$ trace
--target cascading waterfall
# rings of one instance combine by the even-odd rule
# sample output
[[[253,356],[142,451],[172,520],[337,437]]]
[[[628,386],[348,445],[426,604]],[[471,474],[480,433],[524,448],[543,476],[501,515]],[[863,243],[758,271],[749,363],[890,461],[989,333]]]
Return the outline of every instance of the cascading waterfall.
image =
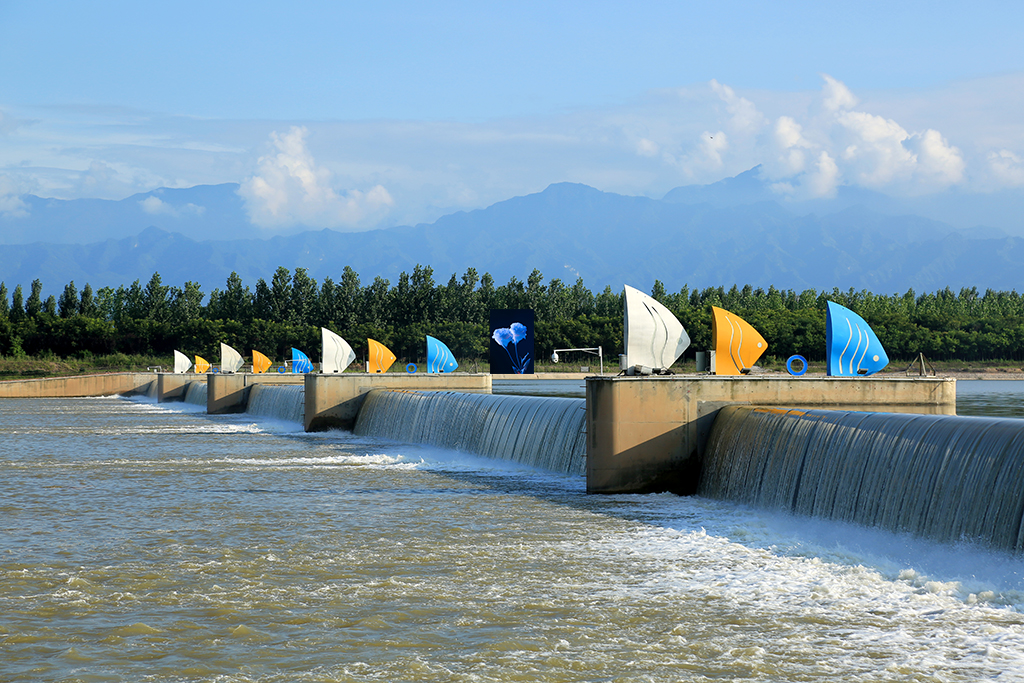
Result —
[[[279,386],[268,384],[254,384],[250,389],[246,410],[249,414],[302,424],[304,420],[304,386]]]
[[[367,395],[353,430],[357,435],[374,436],[399,441],[428,444],[496,459],[508,460],[531,466],[568,474],[584,474],[586,468],[585,399],[461,393],[373,390]]]
[[[205,381],[194,381],[188,383],[186,390],[184,401],[186,403],[203,406],[207,406],[208,387]]]
[[[1020,551],[1024,545],[1024,420],[948,416],[815,410],[786,410],[734,406],[723,408],[715,420],[705,453],[699,491],[703,495],[808,515],[903,531],[945,542],[969,539],[1000,548]]]

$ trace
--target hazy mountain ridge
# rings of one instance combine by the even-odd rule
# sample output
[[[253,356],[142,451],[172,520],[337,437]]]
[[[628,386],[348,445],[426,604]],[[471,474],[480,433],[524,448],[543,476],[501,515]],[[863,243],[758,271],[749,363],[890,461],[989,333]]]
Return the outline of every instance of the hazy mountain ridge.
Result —
[[[572,183],[555,183],[542,192],[508,199],[486,208],[444,216],[432,223],[355,233],[320,230],[270,238],[200,240],[154,224],[131,236],[68,244],[41,242],[5,246],[0,253],[0,277],[10,288],[41,278],[48,293],[57,293],[70,280],[96,288],[146,280],[157,270],[168,285],[198,280],[206,291],[223,285],[228,274],[235,270],[251,288],[260,277],[268,280],[278,266],[307,268],[312,277],[338,279],[345,265],[353,266],[367,285],[377,274],[395,282],[399,273],[420,264],[432,266],[438,282],[473,267],[503,283],[513,276],[523,279],[535,267],[549,278],[572,282],[580,275],[592,290],[629,283],[648,291],[656,278],[672,289],[740,284],[798,289],[864,288],[881,293],[966,287],[1021,289],[1024,260],[1024,240],[987,229],[960,231],[946,223],[915,215],[888,215],[854,204],[824,215],[797,213],[766,196],[756,169],[716,184],[672,190],[663,200],[619,195]],[[204,228],[203,235],[218,234],[217,216],[235,217],[226,232],[254,233],[239,217],[244,208],[232,185],[149,192],[117,202],[125,216],[140,211],[147,200],[152,208],[169,207],[168,221],[184,221]],[[71,224],[82,225],[104,205],[97,200],[75,200],[58,206]]]

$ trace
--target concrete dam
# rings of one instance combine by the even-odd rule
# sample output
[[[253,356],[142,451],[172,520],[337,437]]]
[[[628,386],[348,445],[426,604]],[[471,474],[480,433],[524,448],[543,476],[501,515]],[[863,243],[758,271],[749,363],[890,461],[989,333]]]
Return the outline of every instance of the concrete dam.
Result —
[[[338,428],[389,440],[429,444],[586,478],[590,493],[637,493],[661,491],[700,495],[900,531],[948,542],[967,538],[1010,551],[1024,548],[1024,421],[955,416],[955,380],[928,378],[815,378],[682,376],[586,378],[586,399],[491,394],[490,375],[370,375],[366,374],[277,376],[236,374],[186,375],[127,373],[122,376],[0,383],[0,396],[87,395],[90,381],[97,394],[140,393],[159,401],[182,400],[207,407],[208,413],[242,412],[300,423],[307,432]]]

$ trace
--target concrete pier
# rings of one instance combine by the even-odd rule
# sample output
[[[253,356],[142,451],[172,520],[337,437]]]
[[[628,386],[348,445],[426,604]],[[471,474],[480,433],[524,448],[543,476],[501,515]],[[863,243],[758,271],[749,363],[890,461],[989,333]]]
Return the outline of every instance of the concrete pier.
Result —
[[[419,374],[391,373],[378,374],[346,373],[337,375],[315,374],[305,375],[305,432],[320,431],[334,428],[351,429],[367,393],[374,389],[469,392],[474,393],[491,393],[491,375],[485,373]]]
[[[889,378],[657,376],[653,377],[588,377],[586,381],[587,413],[587,491],[593,493],[635,493],[669,491],[684,494],[695,492],[703,450],[717,411],[725,405],[734,405],[945,414],[955,414],[955,380],[942,378]]]
[[[172,373],[158,373],[156,380],[155,398],[160,402],[183,401],[189,384],[195,382],[206,383],[206,374],[182,373],[178,374]]]

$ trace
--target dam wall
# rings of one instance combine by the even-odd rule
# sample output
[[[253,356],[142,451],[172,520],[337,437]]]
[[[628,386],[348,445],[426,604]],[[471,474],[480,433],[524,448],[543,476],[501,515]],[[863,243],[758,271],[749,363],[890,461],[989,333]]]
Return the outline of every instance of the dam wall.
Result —
[[[723,407],[732,405],[906,413],[955,415],[956,386],[954,379],[936,378],[784,377],[700,376],[588,377],[586,383],[587,427],[587,490],[592,493],[635,493],[669,491],[687,495],[697,491],[701,462],[714,419]]]
[[[72,397],[110,396],[121,394],[147,394],[154,388],[159,376],[154,372],[126,372],[89,375],[2,381],[0,385],[0,398],[49,398]]]

